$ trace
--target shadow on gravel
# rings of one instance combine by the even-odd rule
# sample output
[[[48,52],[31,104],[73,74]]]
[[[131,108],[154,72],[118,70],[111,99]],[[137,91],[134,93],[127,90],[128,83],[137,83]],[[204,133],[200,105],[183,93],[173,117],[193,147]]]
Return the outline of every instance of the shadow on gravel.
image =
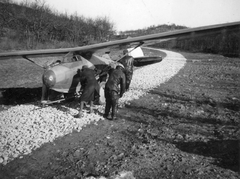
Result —
[[[30,103],[34,103],[35,105],[43,107],[40,103],[41,95],[42,91],[42,87],[37,87],[39,88],[14,88],[0,89],[0,110],[5,107],[1,106],[1,105],[5,105],[6,108],[16,105],[18,105]],[[65,112],[69,110],[63,105],[66,104],[73,107],[74,108],[76,108],[76,104],[78,104],[78,100],[77,98],[75,99],[71,99],[64,101],[60,102],[62,103],[57,103],[51,104],[51,108],[52,107]],[[59,95],[61,95],[62,94],[52,91],[54,92],[50,92],[52,96],[50,96],[50,99],[58,99]],[[89,109],[89,107],[84,107],[84,109]],[[95,110],[95,113],[99,112]],[[101,115],[103,114],[98,114]]]
[[[227,102],[218,102],[214,101],[211,99],[194,99],[195,100],[182,96],[172,95],[161,92],[154,90],[149,91],[150,94],[154,94],[158,95],[162,97],[170,98],[171,99],[180,100],[186,102],[192,102],[192,103],[209,105],[213,107],[219,107],[226,108],[230,110],[239,111],[240,109],[240,101],[238,100],[234,100]]]
[[[147,133],[148,127],[146,127],[146,130],[143,135],[145,136],[149,136],[151,137],[145,137],[145,142],[150,140],[147,138],[152,138],[163,142],[170,143],[174,144],[177,148],[184,152],[190,153],[191,154],[195,154],[207,157],[213,158],[214,160],[213,164],[217,166],[225,169],[229,169],[235,172],[239,172],[240,170],[238,163],[240,160],[240,154],[239,149],[240,145],[240,141],[231,139],[227,140],[221,140],[221,136],[219,136],[219,140],[211,140],[207,142],[202,141],[190,142],[185,141],[184,139],[177,141],[173,138],[178,134],[181,136],[185,134],[191,135],[191,133],[204,135],[205,137],[209,137],[210,133],[204,133],[200,130],[201,131],[191,131],[191,132],[180,127],[182,125],[186,123],[184,122],[178,121],[182,116],[166,111],[162,111],[159,113],[154,110],[133,107],[128,109],[139,112],[140,110],[141,113],[148,114],[153,116],[158,113],[158,115],[162,115],[164,117],[170,116],[169,120],[172,121],[169,123],[166,119],[168,118],[161,118],[164,119],[160,121],[156,118],[152,121],[137,118],[125,117],[126,120],[136,123],[139,123],[140,125],[153,126],[148,129],[156,128],[160,131],[167,127],[171,132],[171,130],[175,132],[164,134],[164,131],[157,134],[152,135],[151,133]],[[200,119],[189,118],[183,117],[185,119],[190,120],[198,120]],[[137,134],[133,131],[132,136],[137,136]],[[214,121],[213,124],[217,124]],[[201,124],[198,125],[201,126]]]
[[[188,123],[200,124],[198,125],[205,124],[211,124],[218,125],[216,124],[223,125],[233,125],[232,123],[219,121],[218,119],[214,118],[209,118],[211,117],[206,118],[202,117],[189,117],[191,116],[181,114],[164,109],[162,110],[153,110],[146,107],[147,108],[143,107],[131,106],[126,106],[127,108],[132,109],[138,111],[144,111],[145,114],[151,115],[155,117],[159,117],[160,116],[166,118],[183,119],[184,119],[190,122]],[[145,121],[139,121],[139,119],[135,122],[146,123]]]
[[[236,128],[235,123],[230,120],[232,116],[228,116],[229,120],[224,121],[218,118],[218,116],[214,117],[209,116],[204,113],[201,115],[195,115],[194,113],[198,108],[207,108],[208,106],[211,108],[209,114],[215,114],[215,111],[228,109],[233,113],[240,109],[240,102],[235,100],[229,100],[229,102],[225,102],[225,101],[218,103],[204,96],[199,98],[193,99],[189,98],[189,97],[177,94],[165,93],[155,90],[148,92],[152,95],[159,95],[163,103],[167,102],[170,107],[158,108],[152,109],[147,106],[138,105],[136,101],[133,101],[130,105],[126,105],[126,108],[136,115],[136,116],[129,117],[123,114],[124,118],[132,122],[151,127],[147,127],[146,131],[155,128],[162,132],[156,134],[154,139],[159,140],[166,140],[166,142],[174,144],[180,150],[187,153],[201,155],[209,158],[213,158],[213,164],[222,168],[231,170],[235,172],[239,172],[238,162],[240,162],[240,151],[239,153],[240,142],[236,139],[222,138],[225,137],[214,133],[219,130],[213,131],[216,126],[226,126],[230,127],[232,131]],[[176,103],[189,106],[193,105],[193,111],[182,111],[175,105]],[[194,141],[188,142],[183,136],[187,134],[191,136]],[[146,98],[150,104],[154,104],[155,100],[150,101],[156,97],[147,96]],[[202,136],[209,139],[211,139],[206,142],[194,136]],[[218,138],[215,140],[211,140],[212,135]],[[138,116],[150,115],[152,118],[147,116],[140,118]],[[183,138],[174,138],[178,135]],[[230,132],[228,137],[231,137]],[[192,123],[193,125],[189,127]],[[190,135],[195,134],[197,135]]]
[[[235,172],[238,172],[239,170],[238,164],[240,155],[239,151],[239,147],[240,143],[238,140],[219,140],[221,141],[216,140],[212,140],[208,142],[179,142],[173,143],[177,146],[176,147],[185,152],[192,153],[208,157],[211,157],[215,159],[215,161],[213,164],[218,166],[222,168],[229,169]]]
[[[0,105],[10,105],[25,104],[27,103],[39,101],[41,97],[41,93],[42,89],[41,87],[37,88],[14,88],[0,89]]]

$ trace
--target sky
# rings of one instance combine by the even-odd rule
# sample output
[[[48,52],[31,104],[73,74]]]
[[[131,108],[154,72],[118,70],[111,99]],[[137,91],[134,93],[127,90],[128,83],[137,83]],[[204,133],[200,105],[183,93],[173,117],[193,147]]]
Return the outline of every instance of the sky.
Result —
[[[77,13],[79,16],[83,16],[87,18],[107,17],[114,25],[116,31],[136,30],[146,28],[154,25],[171,24],[181,25],[189,27],[198,27],[207,25],[211,25],[230,22],[240,21],[240,0],[39,0],[58,12],[63,13],[67,12],[69,15]],[[36,0],[14,0],[17,1],[26,1],[33,2]]]

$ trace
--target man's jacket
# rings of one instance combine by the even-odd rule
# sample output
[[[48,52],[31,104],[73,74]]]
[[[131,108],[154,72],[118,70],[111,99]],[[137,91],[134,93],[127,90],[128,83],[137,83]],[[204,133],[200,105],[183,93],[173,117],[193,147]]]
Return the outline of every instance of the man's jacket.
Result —
[[[124,57],[117,62],[121,63],[125,68],[125,71],[128,73],[133,73],[133,62],[134,60],[132,56],[126,56]]]
[[[105,88],[107,88],[109,90],[115,91],[122,96],[125,91],[125,87],[126,81],[125,83],[126,78],[125,80],[125,75],[121,69],[114,69],[110,74],[107,82],[105,86]]]

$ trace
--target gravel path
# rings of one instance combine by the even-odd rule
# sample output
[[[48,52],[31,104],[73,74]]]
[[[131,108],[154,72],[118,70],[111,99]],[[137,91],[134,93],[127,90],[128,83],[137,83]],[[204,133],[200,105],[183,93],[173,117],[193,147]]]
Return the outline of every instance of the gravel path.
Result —
[[[60,137],[70,133],[74,130],[80,131],[85,126],[90,123],[95,123],[100,120],[105,120],[99,113],[103,113],[104,106],[96,106],[96,113],[92,114],[88,114],[87,111],[84,111],[84,117],[80,119],[74,118],[73,115],[77,114],[77,103],[74,107],[72,106],[58,105],[61,107],[50,106],[42,108],[35,104],[29,104],[25,105],[18,105],[0,112],[0,163],[6,164],[15,158],[20,157],[23,155],[30,154],[34,149],[39,148],[42,144],[53,141],[58,137]],[[146,66],[135,71],[129,91],[124,94],[120,101],[120,106],[123,106],[132,100],[137,99],[145,94],[150,90],[169,80],[172,77],[177,74],[180,69],[184,67],[186,60],[181,54],[164,50],[160,50],[168,55],[159,63]]]

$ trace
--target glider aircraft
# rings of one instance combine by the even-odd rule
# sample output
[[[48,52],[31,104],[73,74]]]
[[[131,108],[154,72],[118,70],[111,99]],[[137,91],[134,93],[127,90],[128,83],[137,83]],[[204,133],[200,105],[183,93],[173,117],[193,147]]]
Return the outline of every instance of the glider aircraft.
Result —
[[[201,36],[214,33],[224,33],[228,30],[235,30],[240,31],[240,21],[238,22],[228,23],[185,29],[167,32],[148,35],[112,41],[90,45],[71,48],[37,50],[23,51],[17,51],[0,53],[0,60],[6,59],[10,59],[14,57],[22,57],[34,63],[30,58],[37,56],[61,55],[61,58],[60,58],[46,68],[42,76],[43,85],[42,88],[42,96],[41,101],[43,105],[59,102],[70,98],[74,98],[74,95],[80,90],[79,77],[78,71],[83,67],[81,66],[86,65],[96,71],[96,77],[101,85],[101,91],[104,87],[105,82],[102,77],[106,77],[107,72],[112,64],[116,64],[118,60],[114,62],[114,61],[101,57],[96,54],[99,51],[104,51],[104,49],[115,48],[120,49],[128,47],[130,46],[134,48],[128,49],[130,54],[132,53],[141,46],[157,43],[160,43],[169,39],[178,38],[193,38],[197,36]],[[162,61],[161,57],[151,57],[142,56],[138,57],[134,57],[134,66],[139,66]],[[64,98],[55,100],[49,100],[49,91],[55,91],[61,94],[64,94]],[[100,103],[104,101],[103,92],[100,91]]]

